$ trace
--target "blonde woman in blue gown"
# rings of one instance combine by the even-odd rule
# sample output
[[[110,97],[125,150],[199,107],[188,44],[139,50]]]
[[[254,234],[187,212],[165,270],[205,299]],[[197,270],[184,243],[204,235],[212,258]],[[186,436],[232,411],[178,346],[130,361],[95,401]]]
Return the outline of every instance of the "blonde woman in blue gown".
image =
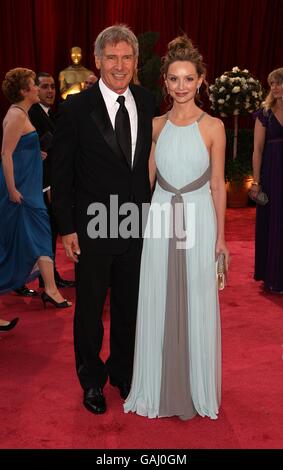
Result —
[[[150,418],[175,416],[185,420],[197,415],[217,419],[221,397],[221,353],[220,318],[215,265],[215,260],[220,253],[224,253],[227,267],[229,255],[224,238],[224,224],[226,201],[224,175],[225,133],[222,121],[205,113],[198,107],[197,102],[200,87],[206,87],[204,66],[201,55],[185,35],[170,42],[163,64],[165,84],[173,106],[166,115],[153,119],[153,142],[150,160],[150,170],[152,183],[157,178],[156,185],[145,231],[141,267],[134,366],[131,391],[124,405],[125,412],[133,412]],[[161,206],[165,212],[160,216]]]

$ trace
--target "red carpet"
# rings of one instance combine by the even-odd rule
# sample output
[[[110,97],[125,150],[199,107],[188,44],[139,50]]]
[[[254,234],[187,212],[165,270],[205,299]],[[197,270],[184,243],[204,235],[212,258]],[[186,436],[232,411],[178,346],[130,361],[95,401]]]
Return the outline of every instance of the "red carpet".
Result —
[[[196,417],[191,421],[183,422],[176,418],[151,420],[133,415],[124,415],[122,408],[122,403],[117,390],[107,384],[105,392],[109,410],[103,416],[94,416],[82,407],[82,393],[75,372],[74,363],[72,329],[73,309],[60,311],[51,306],[44,310],[39,299],[24,299],[13,294],[0,297],[0,316],[8,320],[20,316],[20,322],[11,333],[0,333],[1,375],[1,405],[0,448],[12,449],[21,448],[46,449],[54,448],[133,449],[143,448],[200,449],[283,448],[282,377],[283,372],[282,349],[283,297],[264,294],[259,284],[252,280],[253,256],[254,208],[227,210],[227,237],[232,258],[229,286],[220,295],[222,319],[223,359],[223,382],[222,405],[218,421],[212,421],[207,418]],[[58,256],[61,273],[67,278],[73,278],[73,269],[59,248]],[[106,307],[105,312],[105,354],[107,354],[109,323]],[[66,289],[65,294],[73,300],[74,294],[72,289]],[[37,287],[37,281],[31,285]]]

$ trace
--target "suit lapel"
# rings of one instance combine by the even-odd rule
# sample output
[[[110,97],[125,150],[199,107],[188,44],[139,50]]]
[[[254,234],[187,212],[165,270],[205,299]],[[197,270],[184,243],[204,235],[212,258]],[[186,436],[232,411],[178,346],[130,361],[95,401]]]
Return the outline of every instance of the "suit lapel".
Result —
[[[42,117],[48,125],[49,129],[53,134],[55,130],[55,124],[54,120],[49,117],[40,105],[40,104],[37,103],[36,106],[38,107],[38,111],[41,115]]]
[[[121,158],[126,163],[126,159],[121,151],[116,138],[115,132],[108,114],[106,106],[102,95],[99,88],[98,83],[96,83],[92,88],[93,93],[91,95],[91,105],[93,109],[90,115],[93,121],[99,130],[103,137],[106,142],[113,152]]]
[[[146,122],[146,111],[144,106],[142,100],[136,91],[135,88],[130,86],[130,89],[132,93],[135,100],[137,111],[137,117],[138,121],[137,134],[136,146],[135,151],[133,164],[133,168],[135,167],[137,163],[141,153],[142,145],[145,136]]]
[[[53,130],[54,132],[55,130],[56,116],[54,112],[51,110],[49,110],[49,114],[50,113],[48,117],[48,121],[50,126]]]

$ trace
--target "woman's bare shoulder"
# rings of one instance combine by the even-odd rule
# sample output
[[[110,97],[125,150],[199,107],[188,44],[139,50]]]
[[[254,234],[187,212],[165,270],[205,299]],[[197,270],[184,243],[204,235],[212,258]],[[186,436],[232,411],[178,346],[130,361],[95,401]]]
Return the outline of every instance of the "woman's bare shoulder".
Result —
[[[160,133],[166,123],[167,119],[167,114],[164,115],[155,117],[153,120],[153,141],[156,143]]]
[[[208,127],[215,129],[213,130],[222,129],[224,128],[224,124],[222,120],[218,118],[212,116],[208,114],[206,114],[206,123]]]
[[[208,114],[207,113],[204,120],[203,118],[203,129],[206,134],[210,137],[212,142],[218,141],[216,140],[222,141],[223,138],[225,138],[225,127],[223,121],[220,119],[212,116]]]
[[[153,125],[160,126],[164,125],[164,121],[165,123],[168,118],[167,115],[167,113],[161,116],[157,116],[153,118]]]
[[[12,130],[14,129],[17,130],[18,128],[22,128],[24,126],[27,119],[27,114],[24,113],[21,109],[14,107],[10,107],[7,112],[3,120],[3,129],[8,128]]]
[[[5,118],[6,119],[14,121],[23,122],[26,120],[28,115],[27,114],[22,108],[18,107],[10,107],[8,110],[6,115]]]

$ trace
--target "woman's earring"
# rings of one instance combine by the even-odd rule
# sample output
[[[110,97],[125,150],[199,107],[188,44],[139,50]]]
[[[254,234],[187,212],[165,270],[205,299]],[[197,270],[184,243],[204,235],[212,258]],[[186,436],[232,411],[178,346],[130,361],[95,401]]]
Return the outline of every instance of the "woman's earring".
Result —
[[[200,90],[200,86],[198,86],[197,89],[197,94],[199,94]]]
[[[170,95],[168,87],[165,85],[164,94],[166,90],[166,93],[164,97],[166,105],[172,107],[172,104],[173,100],[171,95]]]

